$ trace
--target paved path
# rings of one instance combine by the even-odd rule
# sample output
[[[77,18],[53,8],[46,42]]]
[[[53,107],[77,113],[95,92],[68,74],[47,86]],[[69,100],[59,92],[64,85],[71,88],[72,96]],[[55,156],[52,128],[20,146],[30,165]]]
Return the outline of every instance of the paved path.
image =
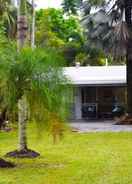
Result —
[[[115,122],[114,121],[110,121],[94,122],[83,122],[79,121],[81,122],[73,122],[72,121],[71,126],[74,128],[78,130],[78,131],[83,133],[84,132],[132,132],[132,125],[114,125]]]

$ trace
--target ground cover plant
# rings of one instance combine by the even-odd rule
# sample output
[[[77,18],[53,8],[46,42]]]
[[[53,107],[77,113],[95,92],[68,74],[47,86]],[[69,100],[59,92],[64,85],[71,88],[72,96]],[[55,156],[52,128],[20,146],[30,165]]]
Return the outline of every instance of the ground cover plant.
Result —
[[[26,184],[91,184],[132,184],[132,177],[131,173],[132,167],[132,148],[131,144],[132,140],[132,133],[91,133],[83,134],[73,133],[69,131],[65,132],[65,136],[58,144],[54,145],[51,137],[45,132],[40,140],[36,138],[36,131],[33,127],[33,124],[29,126],[28,130],[29,140],[29,145],[40,152],[41,156],[35,159],[8,159],[14,162],[17,166],[12,169],[0,169],[0,184],[19,184],[17,183]],[[8,151],[15,149],[17,143],[16,138],[17,134],[16,131],[13,131],[9,133],[0,133],[0,141],[1,139],[0,148],[0,157],[4,155]]]

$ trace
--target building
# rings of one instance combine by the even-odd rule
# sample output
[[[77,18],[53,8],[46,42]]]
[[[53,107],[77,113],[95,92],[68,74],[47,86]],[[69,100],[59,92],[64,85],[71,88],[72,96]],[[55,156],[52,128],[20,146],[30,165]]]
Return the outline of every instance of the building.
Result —
[[[126,88],[126,66],[88,66],[86,67],[76,66],[74,67],[67,67],[64,69],[64,73],[72,82],[74,86],[74,101],[72,113],[72,118],[76,119],[77,120],[85,118],[110,118],[112,113],[112,110],[115,104],[118,104],[125,107],[127,102],[127,96],[125,88]]]

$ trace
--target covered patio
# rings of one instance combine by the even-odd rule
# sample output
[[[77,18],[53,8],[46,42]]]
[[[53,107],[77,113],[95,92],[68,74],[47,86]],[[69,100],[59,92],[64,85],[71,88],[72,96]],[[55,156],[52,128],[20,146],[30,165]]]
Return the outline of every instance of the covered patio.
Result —
[[[85,67],[77,66],[75,67],[66,67],[64,70],[65,75],[72,81],[74,88],[73,100],[72,115],[72,119],[78,120],[85,119],[89,120],[90,119],[111,119],[112,117],[112,111],[115,105],[115,104],[124,107],[126,107],[127,102],[126,83],[126,66],[89,66]]]

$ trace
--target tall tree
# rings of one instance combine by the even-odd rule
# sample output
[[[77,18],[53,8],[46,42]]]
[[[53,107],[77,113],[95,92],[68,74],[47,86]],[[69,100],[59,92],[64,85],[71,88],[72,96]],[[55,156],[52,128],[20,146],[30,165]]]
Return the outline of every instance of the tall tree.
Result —
[[[18,105],[18,114],[19,130],[19,150],[22,151],[27,150],[27,140],[26,131],[27,115],[27,105],[26,98],[23,93],[20,100],[19,98]],[[26,0],[18,0],[18,32],[18,49],[20,52],[22,48],[23,49],[26,43],[27,39],[27,34],[28,28],[27,24],[26,7]]]
[[[130,0],[124,0],[123,2],[120,1],[120,4],[120,5],[124,5],[124,7],[122,11],[124,11],[125,8],[125,18],[129,35],[128,39],[125,41],[127,41],[126,46],[126,56],[127,72],[127,97],[128,113],[132,115],[132,94],[131,96],[132,92],[132,1]],[[122,3],[124,3],[122,4],[121,3]]]
[[[7,156],[22,157],[36,157],[40,154],[32,150],[28,149],[27,137],[27,133],[26,131],[27,127],[29,104],[31,104],[31,108],[30,114],[34,111],[35,117],[37,116],[40,122],[42,116],[45,114],[45,110],[47,114],[57,114],[59,117],[59,108],[55,109],[54,105],[57,106],[57,102],[56,98],[60,91],[62,93],[61,87],[65,80],[62,81],[61,78],[64,79],[61,74],[60,67],[57,66],[57,59],[59,62],[59,58],[54,55],[54,51],[53,50],[50,56],[50,51],[48,51],[48,55],[44,53],[44,50],[40,51],[36,50],[26,50],[27,34],[28,28],[27,24],[26,7],[26,0],[20,0],[18,3],[18,53],[15,59],[16,60],[12,65],[8,64],[9,65],[7,77],[8,77],[7,82],[8,80],[9,88],[13,93],[10,98],[14,100],[13,101],[18,103],[18,114],[19,136],[19,146],[18,150],[11,152],[7,153]],[[59,106],[63,103],[63,100],[59,101]],[[54,62],[55,66],[51,64]],[[33,103],[36,101],[38,103]],[[36,109],[36,104],[38,105]],[[57,111],[53,110],[53,106],[55,110]],[[35,110],[32,108],[35,107]],[[51,63],[50,65],[49,60]],[[33,97],[31,100],[32,95]]]
[[[31,37],[31,47],[34,48],[35,46],[35,0],[32,0],[32,24]]]
[[[81,43],[83,39],[82,32],[82,30],[80,26],[78,18],[72,17],[74,16],[69,16],[66,18],[65,18],[62,10],[58,10],[53,8],[50,8],[46,9],[42,9],[36,12],[36,22],[37,26],[36,35],[36,42],[39,46],[43,46],[48,47],[46,46],[52,47],[56,47],[58,46],[59,48],[63,46],[69,42],[71,40],[79,43],[79,42]]]
[[[19,149],[15,151],[12,151],[6,154],[7,156],[18,157],[35,157],[39,155],[39,154],[32,150],[28,149],[27,134],[26,130],[27,126],[27,123],[29,120],[34,121],[39,124],[41,123],[46,124],[50,122],[51,127],[56,120],[59,124],[63,122],[67,116],[69,101],[68,91],[67,80],[64,75],[62,71],[62,57],[57,55],[59,54],[53,50],[35,49],[25,49],[18,53],[17,53],[12,62],[9,57],[0,57],[1,62],[0,63],[0,70],[1,74],[0,79],[0,85],[3,84],[3,95],[8,102],[9,107],[15,107],[16,109],[18,103],[19,139]],[[2,81],[3,77],[6,80]]]

